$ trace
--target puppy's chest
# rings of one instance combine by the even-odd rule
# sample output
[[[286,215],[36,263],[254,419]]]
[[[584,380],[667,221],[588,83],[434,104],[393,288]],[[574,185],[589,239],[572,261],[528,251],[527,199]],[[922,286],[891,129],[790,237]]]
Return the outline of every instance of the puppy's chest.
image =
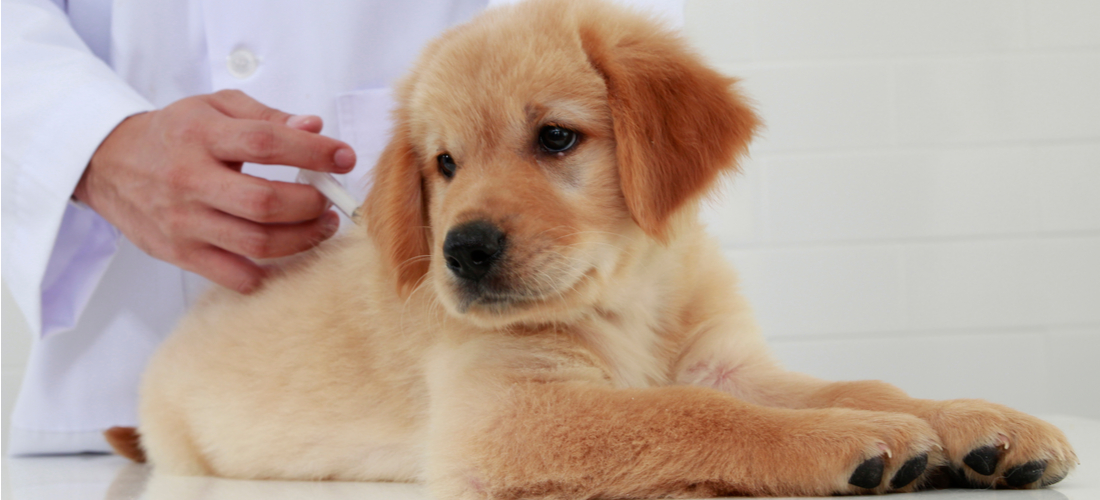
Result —
[[[644,387],[667,384],[669,380],[669,372],[667,350],[656,319],[645,314],[628,314],[604,312],[592,318],[581,331],[582,339],[595,354],[606,364],[614,384],[620,387]]]

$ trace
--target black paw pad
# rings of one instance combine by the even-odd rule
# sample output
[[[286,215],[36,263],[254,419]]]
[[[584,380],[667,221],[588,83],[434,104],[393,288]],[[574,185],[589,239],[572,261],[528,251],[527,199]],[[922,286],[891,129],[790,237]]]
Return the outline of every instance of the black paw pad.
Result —
[[[927,466],[928,460],[927,454],[923,454],[907,461],[895,474],[891,481],[890,486],[895,489],[902,488],[910,484],[924,472]]]
[[[971,451],[963,460],[964,463],[977,473],[988,476],[995,472],[997,465],[999,453],[997,448],[993,446],[987,446]]]
[[[881,483],[883,474],[885,467],[885,460],[880,456],[865,461],[854,471],[849,480],[849,484],[859,487],[868,489],[877,487]]]
[[[1032,461],[1005,471],[1004,480],[1010,487],[1021,487],[1039,480],[1045,472],[1046,464],[1044,461]]]

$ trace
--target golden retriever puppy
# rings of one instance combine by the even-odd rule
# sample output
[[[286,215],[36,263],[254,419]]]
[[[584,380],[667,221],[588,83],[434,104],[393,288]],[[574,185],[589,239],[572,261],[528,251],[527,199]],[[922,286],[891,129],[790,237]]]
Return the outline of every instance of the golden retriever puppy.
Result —
[[[248,478],[425,481],[439,498],[608,498],[719,495],[822,495],[913,490],[942,466],[976,486],[1034,488],[1059,481],[1077,460],[1062,432],[1037,418],[985,401],[923,401],[881,382],[828,382],[786,371],[770,355],[729,265],[697,219],[699,201],[745,152],[759,121],[732,81],[702,64],[677,35],[639,15],[602,3],[547,0],[494,9],[432,42],[400,87],[392,140],[381,157],[360,224],[344,237],[299,260],[250,296],[215,290],[185,319],[152,360],[143,383],[140,432],[143,447],[158,473]]]

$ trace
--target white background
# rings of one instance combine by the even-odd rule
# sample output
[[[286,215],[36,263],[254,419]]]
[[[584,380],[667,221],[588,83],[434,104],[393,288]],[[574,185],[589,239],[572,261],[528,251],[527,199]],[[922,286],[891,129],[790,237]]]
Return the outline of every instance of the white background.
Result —
[[[731,181],[704,216],[742,274],[744,287],[777,354],[792,368],[830,379],[884,379],[919,397],[981,397],[1034,413],[1100,416],[1100,0],[696,0],[687,2],[686,33],[705,56],[722,71],[740,77],[767,125],[741,175]],[[5,286],[3,293],[3,412],[5,436],[31,337]]]

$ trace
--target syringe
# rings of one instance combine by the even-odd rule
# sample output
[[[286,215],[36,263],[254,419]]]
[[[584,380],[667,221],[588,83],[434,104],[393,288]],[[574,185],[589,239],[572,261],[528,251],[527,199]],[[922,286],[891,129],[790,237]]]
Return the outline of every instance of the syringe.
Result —
[[[301,169],[297,177],[297,182],[301,183],[310,184],[316,188],[327,198],[342,212],[354,221],[357,221],[359,203],[330,173]]]

